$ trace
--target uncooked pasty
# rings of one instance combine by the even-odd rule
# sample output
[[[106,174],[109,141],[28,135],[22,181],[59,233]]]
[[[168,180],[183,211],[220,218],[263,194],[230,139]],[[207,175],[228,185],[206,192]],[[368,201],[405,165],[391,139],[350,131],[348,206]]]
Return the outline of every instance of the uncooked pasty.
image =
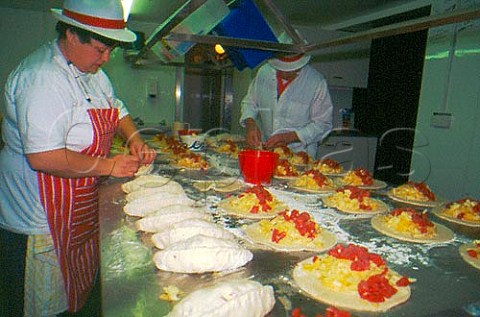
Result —
[[[126,193],[128,193],[144,188],[159,187],[164,185],[174,180],[170,178],[154,174],[150,174],[148,175],[144,175],[136,177],[136,178],[121,185],[122,190]]]
[[[234,269],[242,266],[249,262],[253,257],[252,252],[240,246],[235,240],[210,237],[202,235],[195,235],[195,236],[171,245],[167,248],[156,253],[153,258],[154,262],[158,269],[166,271],[181,273],[195,273],[216,272]]]
[[[199,209],[192,208],[188,207],[184,209],[179,208],[171,209],[165,209],[162,213],[158,213],[153,216],[148,216],[141,219],[135,222],[136,230],[147,232],[159,232],[166,229],[169,226],[175,223],[188,219],[199,219],[210,220],[212,216]]]
[[[135,200],[126,204],[123,209],[126,214],[133,216],[144,217],[158,210],[165,209],[165,207],[172,205],[194,206],[195,201],[189,198],[184,194],[182,195],[168,194],[164,194],[160,196],[153,196],[149,198]]]
[[[222,282],[210,287],[199,289],[189,294],[178,303],[174,307],[167,317],[202,317],[206,316],[213,317],[223,317],[227,316],[244,317],[262,317],[269,313],[272,309],[275,303],[274,291],[271,285],[263,285],[255,281],[249,280],[233,280],[235,281]]]
[[[160,249],[163,249],[174,243],[187,239],[198,234],[202,234],[206,236],[228,239],[233,239],[234,235],[225,229],[209,221],[195,218],[181,221],[168,226],[166,229],[152,235],[152,241],[155,246]]]
[[[128,193],[125,197],[128,203],[138,199],[147,199],[152,196],[160,197],[158,196],[160,195],[166,194],[185,195],[183,187],[179,183],[173,181],[159,187],[143,188],[130,193]]]
[[[135,176],[139,176],[148,175],[152,172],[154,168],[154,164],[153,163],[149,164],[140,166],[138,170],[134,175]]]

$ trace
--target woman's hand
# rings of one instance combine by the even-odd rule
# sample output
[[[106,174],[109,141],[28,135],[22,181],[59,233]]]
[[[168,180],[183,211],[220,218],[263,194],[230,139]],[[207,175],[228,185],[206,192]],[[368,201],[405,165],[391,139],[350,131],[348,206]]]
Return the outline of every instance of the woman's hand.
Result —
[[[156,156],[156,152],[147,145],[146,145],[129,114],[120,120],[119,129],[119,133],[122,137],[127,143],[130,151],[130,154],[138,158],[140,163],[138,164],[149,164],[153,162]]]
[[[138,170],[140,166],[140,160],[136,156],[132,155],[117,155],[111,158],[112,164],[110,175],[111,176],[119,178],[126,177],[133,177]]]
[[[157,155],[156,151],[152,149],[146,144],[144,142],[132,141],[134,142],[130,142],[129,147],[131,155],[136,156],[140,163],[145,165],[153,162]]]

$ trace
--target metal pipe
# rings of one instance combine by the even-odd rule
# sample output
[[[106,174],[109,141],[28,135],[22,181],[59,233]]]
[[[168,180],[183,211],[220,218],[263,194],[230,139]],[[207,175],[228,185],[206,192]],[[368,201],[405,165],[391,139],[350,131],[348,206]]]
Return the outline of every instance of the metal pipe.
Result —
[[[164,38],[172,41],[187,42],[191,42],[209,44],[220,44],[227,47],[229,46],[233,47],[248,48],[258,49],[281,52],[294,53],[301,53],[303,52],[299,46],[294,44],[289,44],[266,41],[253,40],[240,38],[225,37],[219,36],[199,35],[183,33],[171,33]]]
[[[288,35],[292,38],[293,42],[294,43],[298,44],[302,44],[306,43],[303,40],[291,25],[278,8],[271,0],[264,0],[265,5],[268,7],[270,11],[283,28]]]

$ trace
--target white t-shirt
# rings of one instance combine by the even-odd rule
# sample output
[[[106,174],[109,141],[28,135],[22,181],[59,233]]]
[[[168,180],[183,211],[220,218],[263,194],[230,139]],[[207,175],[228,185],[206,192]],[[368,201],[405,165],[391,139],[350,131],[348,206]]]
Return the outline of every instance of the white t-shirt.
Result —
[[[0,227],[23,234],[44,234],[49,232],[46,216],[39,199],[37,173],[31,169],[24,154],[67,148],[76,151],[81,151],[93,142],[93,129],[87,110],[91,108],[107,108],[111,106],[119,109],[119,118],[124,117],[128,112],[122,101],[116,98],[109,79],[101,69],[96,74],[84,74],[68,63],[58,47],[58,42],[54,41],[41,47],[26,58],[20,64],[9,76],[5,89],[6,105],[2,127],[2,135],[5,145],[0,154],[0,221]]]

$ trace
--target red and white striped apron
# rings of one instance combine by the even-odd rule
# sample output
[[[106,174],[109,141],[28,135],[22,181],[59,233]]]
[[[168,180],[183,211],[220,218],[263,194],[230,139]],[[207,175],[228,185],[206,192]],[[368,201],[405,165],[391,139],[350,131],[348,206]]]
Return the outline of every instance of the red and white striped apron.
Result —
[[[99,265],[99,230],[98,207],[98,177],[72,178],[62,178],[39,172],[38,179],[41,201],[46,212],[51,232],[65,284],[70,313],[76,312],[84,305],[92,288]],[[81,152],[84,154],[102,158],[108,155],[112,140],[118,126],[118,109],[110,108],[108,109],[89,109],[88,113],[93,127],[93,143]]]

